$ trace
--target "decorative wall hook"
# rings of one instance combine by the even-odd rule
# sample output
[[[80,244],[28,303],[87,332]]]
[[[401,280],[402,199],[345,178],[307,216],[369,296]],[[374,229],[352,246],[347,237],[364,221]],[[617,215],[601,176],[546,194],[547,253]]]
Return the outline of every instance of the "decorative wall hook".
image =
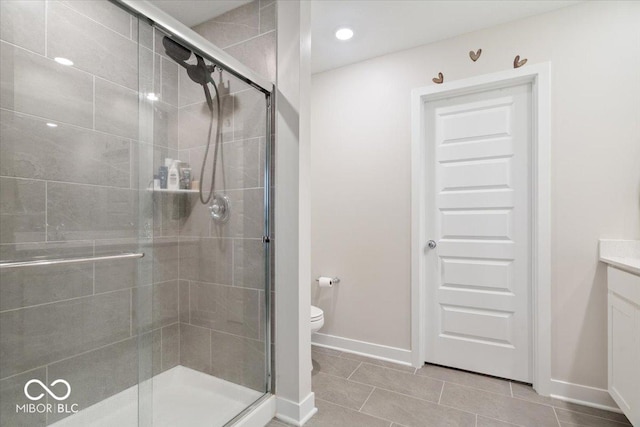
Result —
[[[433,78],[432,81],[437,84],[442,84],[444,80],[443,74],[440,71],[438,74],[438,77]]]
[[[516,55],[513,62],[514,68],[518,68],[526,64],[527,60],[526,58],[520,60],[520,56],[518,55]]]
[[[472,51],[469,51],[469,55],[472,61],[475,62],[478,60],[482,52],[482,49],[478,49],[476,52]]]

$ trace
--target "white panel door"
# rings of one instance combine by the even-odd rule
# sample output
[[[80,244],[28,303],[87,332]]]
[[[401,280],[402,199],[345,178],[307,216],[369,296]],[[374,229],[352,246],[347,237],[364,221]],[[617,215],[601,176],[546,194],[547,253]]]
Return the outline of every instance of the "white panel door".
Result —
[[[425,248],[427,272],[427,362],[528,382],[532,380],[531,358],[530,203],[531,85],[523,85],[434,101],[426,104],[427,159],[427,239],[436,242],[435,248]]]

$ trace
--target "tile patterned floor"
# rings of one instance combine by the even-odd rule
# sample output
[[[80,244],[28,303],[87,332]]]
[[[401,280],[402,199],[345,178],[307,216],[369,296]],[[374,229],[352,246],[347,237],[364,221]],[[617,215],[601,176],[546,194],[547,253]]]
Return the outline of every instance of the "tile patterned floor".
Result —
[[[319,347],[313,347],[313,384],[318,412],[305,426],[312,427],[436,427],[444,426],[495,427],[521,426],[534,427],[627,427],[631,425],[624,415],[574,404],[538,395],[528,386],[494,378],[431,365],[418,369]],[[267,427],[288,427],[286,423],[273,419]]]

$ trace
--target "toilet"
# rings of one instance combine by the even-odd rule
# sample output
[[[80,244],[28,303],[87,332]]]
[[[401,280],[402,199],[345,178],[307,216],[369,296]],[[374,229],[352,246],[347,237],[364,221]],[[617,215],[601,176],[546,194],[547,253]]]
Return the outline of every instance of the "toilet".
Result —
[[[311,334],[317,332],[324,324],[324,315],[323,310],[319,308],[312,305],[310,313],[311,317],[310,316],[311,326]]]
[[[321,329],[324,324],[324,315],[323,310],[315,306],[311,306],[310,314],[311,330],[311,335]],[[311,369],[313,372],[313,360],[311,360]]]

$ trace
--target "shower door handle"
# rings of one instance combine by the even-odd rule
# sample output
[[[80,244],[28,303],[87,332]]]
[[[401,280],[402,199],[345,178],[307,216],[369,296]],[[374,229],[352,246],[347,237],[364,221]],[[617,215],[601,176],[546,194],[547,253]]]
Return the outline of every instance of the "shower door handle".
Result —
[[[44,259],[21,261],[0,262],[0,269],[6,269],[22,267],[45,266],[67,264],[85,263],[89,262],[104,261],[127,259],[135,259],[144,257],[145,253],[120,253],[122,254],[88,257],[71,258],[51,259],[48,260]]]

